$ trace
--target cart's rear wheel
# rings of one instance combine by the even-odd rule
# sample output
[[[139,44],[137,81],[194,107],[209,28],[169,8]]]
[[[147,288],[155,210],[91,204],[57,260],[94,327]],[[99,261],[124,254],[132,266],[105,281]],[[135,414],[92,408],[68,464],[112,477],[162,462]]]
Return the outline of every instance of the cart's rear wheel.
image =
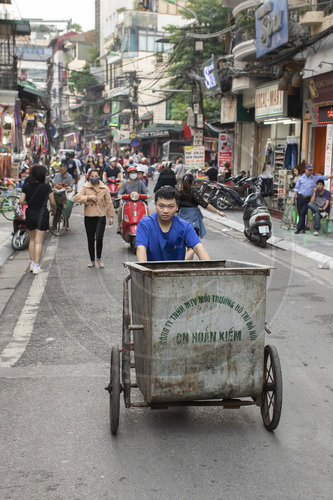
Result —
[[[266,345],[264,351],[264,378],[261,401],[261,413],[264,425],[268,430],[272,431],[276,429],[279,424],[282,406],[282,375],[279,357],[276,349],[274,346]]]
[[[120,399],[120,353],[118,347],[112,347],[111,354],[110,377],[110,422],[111,434],[116,435],[118,429],[119,423]]]

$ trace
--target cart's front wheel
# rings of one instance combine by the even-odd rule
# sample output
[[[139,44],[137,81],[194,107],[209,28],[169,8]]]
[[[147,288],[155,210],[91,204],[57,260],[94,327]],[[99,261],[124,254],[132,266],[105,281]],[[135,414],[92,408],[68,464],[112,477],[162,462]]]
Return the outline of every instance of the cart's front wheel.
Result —
[[[261,401],[261,413],[264,424],[267,429],[271,431],[275,430],[279,424],[282,406],[282,375],[279,357],[276,349],[274,346],[266,345],[264,351],[264,378]]]
[[[111,355],[110,376],[110,422],[111,434],[116,435],[118,429],[119,423],[120,399],[120,353],[118,347],[112,347]]]

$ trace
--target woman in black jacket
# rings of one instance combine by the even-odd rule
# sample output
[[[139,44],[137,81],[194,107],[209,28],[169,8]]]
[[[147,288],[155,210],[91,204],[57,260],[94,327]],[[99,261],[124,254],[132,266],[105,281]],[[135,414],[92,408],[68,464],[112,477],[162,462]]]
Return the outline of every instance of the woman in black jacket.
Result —
[[[165,185],[171,186],[172,187],[176,187],[177,182],[175,173],[173,171],[171,167],[172,167],[172,162],[170,161],[165,161],[161,163],[163,168],[160,173],[159,177],[155,186],[154,191],[155,192],[161,187]]]

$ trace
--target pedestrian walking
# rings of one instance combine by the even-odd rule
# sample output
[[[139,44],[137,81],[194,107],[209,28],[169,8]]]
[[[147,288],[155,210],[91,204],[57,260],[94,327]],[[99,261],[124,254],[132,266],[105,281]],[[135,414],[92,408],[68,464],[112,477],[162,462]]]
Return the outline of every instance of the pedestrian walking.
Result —
[[[53,193],[49,184],[45,183],[47,171],[44,166],[37,165],[32,168],[29,175],[29,181],[24,184],[22,188],[22,192],[20,198],[20,203],[28,205],[26,212],[26,223],[29,234],[30,271],[35,275],[42,272],[40,265],[42,253],[42,246],[46,231],[49,229],[49,211],[47,208],[47,202],[50,201],[52,208],[52,213],[55,213],[56,207]]]
[[[309,203],[313,194],[314,188],[318,180],[325,180],[333,178],[333,175],[329,175],[319,176],[313,174],[314,168],[310,163],[305,166],[305,173],[299,177],[296,183],[293,196],[291,200],[291,205],[293,205],[296,197],[297,206],[297,210],[299,215],[299,220],[297,224],[295,234],[305,233],[305,222]]]
[[[172,169],[172,162],[170,161],[163,161],[162,164],[162,169],[154,189],[154,192],[156,192],[163,186],[167,186],[176,187],[177,182],[175,174]]]
[[[177,159],[176,165],[174,173],[175,173],[177,183],[177,187],[180,188],[181,184],[186,172],[186,170],[185,166],[181,157]]]
[[[106,223],[106,217],[110,218],[108,223],[112,226],[115,212],[108,188],[100,179],[98,171],[95,169],[90,172],[90,178],[89,182],[85,183],[78,194],[73,198],[76,202],[84,204],[84,221],[86,232],[90,259],[89,268],[94,268],[96,265],[96,256],[98,268],[104,268],[104,264],[102,260],[103,241]]]

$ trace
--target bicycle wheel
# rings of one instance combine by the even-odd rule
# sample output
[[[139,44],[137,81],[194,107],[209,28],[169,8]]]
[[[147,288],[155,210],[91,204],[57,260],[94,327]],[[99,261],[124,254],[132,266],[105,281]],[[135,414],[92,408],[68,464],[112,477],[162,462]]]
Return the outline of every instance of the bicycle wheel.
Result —
[[[52,234],[56,236],[60,236],[67,230],[68,224],[67,216],[66,215],[64,209],[62,209],[60,215],[59,213],[56,217],[50,214],[50,218],[49,229]]]
[[[11,221],[14,219],[15,215],[15,211],[19,204],[19,201],[20,197],[16,195],[14,195],[9,197],[5,197],[1,203],[0,207],[0,211],[7,220]]]

